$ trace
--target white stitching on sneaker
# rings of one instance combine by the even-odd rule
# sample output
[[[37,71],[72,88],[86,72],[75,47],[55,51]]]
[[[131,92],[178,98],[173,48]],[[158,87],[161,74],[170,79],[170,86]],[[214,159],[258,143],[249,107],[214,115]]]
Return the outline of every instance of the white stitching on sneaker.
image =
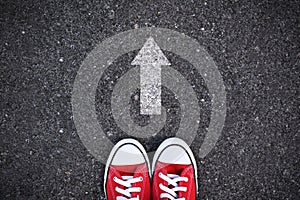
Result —
[[[159,177],[168,183],[168,186],[171,185],[174,187],[171,190],[169,187],[165,186],[162,184],[159,185],[160,189],[167,193],[162,193],[160,194],[160,198],[167,198],[171,200],[185,200],[185,198],[184,197],[180,198],[178,198],[178,196],[176,192],[186,192],[188,187],[178,186],[178,182],[182,181],[187,182],[188,182],[188,178],[186,177],[180,177],[179,175],[173,174],[168,174],[166,175],[160,172],[159,175]]]
[[[122,189],[118,187],[115,187],[115,190],[119,193],[123,195],[125,195],[123,196],[117,196],[116,200],[139,200],[139,196],[133,198],[131,194],[133,192],[141,192],[141,188],[139,187],[132,187],[132,184],[135,183],[143,181],[143,178],[141,177],[133,178],[133,176],[122,176],[122,179],[120,179],[116,177],[113,178],[114,181],[119,184],[127,188],[128,189]],[[127,196],[128,198],[126,198]]]

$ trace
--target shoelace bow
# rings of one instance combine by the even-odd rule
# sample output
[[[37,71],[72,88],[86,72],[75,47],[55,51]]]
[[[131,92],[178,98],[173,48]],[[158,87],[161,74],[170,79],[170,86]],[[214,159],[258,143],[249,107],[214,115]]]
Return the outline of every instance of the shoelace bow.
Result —
[[[139,196],[135,197],[132,197],[131,193],[134,192],[140,192],[141,190],[141,188],[139,187],[132,187],[132,184],[135,183],[143,181],[143,178],[141,177],[133,178],[133,176],[122,176],[122,180],[116,177],[115,176],[113,180],[117,183],[125,187],[127,189],[122,189],[118,187],[115,188],[115,190],[119,193],[123,195],[124,196],[117,196],[116,200],[139,200]]]
[[[161,193],[160,196],[160,198],[166,198],[172,200],[185,200],[185,198],[184,197],[180,198],[178,198],[178,196],[176,192],[186,192],[188,187],[178,186],[178,182],[185,181],[183,182],[188,182],[188,178],[186,177],[180,177],[179,175],[173,174],[168,174],[166,175],[160,172],[159,175],[159,177],[168,183],[168,185],[168,186],[161,184],[159,185],[160,189],[164,191],[166,193]],[[172,189],[168,187],[169,185],[172,185],[173,187]]]

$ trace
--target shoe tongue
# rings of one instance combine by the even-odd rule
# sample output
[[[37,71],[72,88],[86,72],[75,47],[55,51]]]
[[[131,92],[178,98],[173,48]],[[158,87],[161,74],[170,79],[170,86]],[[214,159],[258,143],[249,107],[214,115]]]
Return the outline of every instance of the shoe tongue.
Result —
[[[187,187],[188,191],[189,190],[190,184],[192,182],[188,182],[190,181],[194,179],[195,177],[194,178],[194,173],[193,166],[191,165],[187,165],[187,167],[182,171],[180,176],[183,177],[187,177],[189,181],[187,182],[181,181],[178,185],[180,186]],[[185,196],[189,193],[185,192],[178,192],[178,196],[181,197],[183,197],[188,198]]]
[[[115,166],[110,166],[113,167],[115,170],[115,175],[119,178],[125,181],[128,180],[142,176],[143,177],[144,177],[143,174],[144,173],[147,171],[148,174],[147,168],[148,170],[146,163],[142,163],[144,164],[133,165]],[[135,182],[137,183],[132,183],[131,187],[141,187],[143,186],[143,182]],[[140,195],[142,195],[138,192],[132,192],[131,195],[132,195],[131,198],[134,198]],[[123,186],[117,186],[120,187],[122,189],[128,189]]]
[[[189,177],[191,176],[190,171],[191,173],[190,168],[193,166],[191,165],[171,164],[159,162],[159,165],[158,165],[162,173],[163,173],[172,179],[180,176],[181,177]],[[184,192],[178,192],[178,197],[185,197],[186,193]],[[179,183],[178,181],[178,186],[187,186],[187,183],[180,181]],[[163,181],[163,185],[167,185],[167,182]],[[170,186],[168,187],[173,188],[173,186]]]
[[[133,177],[131,178],[136,178],[143,177],[141,178],[145,179],[145,175],[148,175],[149,171],[148,173],[148,167],[146,163],[142,164],[141,164],[137,166],[134,173],[133,172]],[[138,187],[146,189],[144,188],[145,186],[145,182],[143,181],[139,182],[137,182],[132,184],[132,187]],[[141,195],[144,195],[140,192],[132,192],[132,197],[139,197],[137,196],[141,197]]]

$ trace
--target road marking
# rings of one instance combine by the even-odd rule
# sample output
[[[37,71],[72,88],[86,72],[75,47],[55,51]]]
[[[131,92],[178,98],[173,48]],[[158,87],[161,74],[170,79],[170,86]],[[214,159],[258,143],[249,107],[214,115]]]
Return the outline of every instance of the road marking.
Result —
[[[132,62],[131,65],[140,65],[140,86],[141,90],[140,99],[140,113],[144,115],[161,115],[161,65],[171,65],[170,63],[152,37],[149,37],[145,43],[142,48]]]
[[[103,81],[103,75],[111,62],[115,60],[119,57],[133,51],[139,50],[143,45],[150,35],[154,36],[156,42],[163,49],[177,55],[191,64],[203,78],[211,97],[211,112],[209,125],[203,142],[200,147],[198,156],[203,159],[213,148],[221,135],[226,117],[226,91],[222,77],[213,59],[205,49],[196,40],[176,31],[162,28],[141,28],[123,32],[106,39],[96,46],[94,50],[90,52],[78,70],[74,83],[72,94],[72,110],[74,123],[78,134],[82,142],[87,149],[94,157],[98,161],[105,165],[114,144],[108,136],[120,137],[118,135],[123,133],[140,139],[143,138],[150,142],[156,139],[155,134],[161,132],[164,137],[165,132],[164,128],[167,124],[166,115],[166,110],[163,106],[161,110],[162,115],[155,115],[150,117],[150,123],[142,127],[137,124],[131,118],[131,106],[129,102],[132,95],[139,86],[140,80],[140,67],[135,67],[131,69],[123,76],[119,77],[112,94],[111,99],[111,113],[107,114],[104,109],[99,122],[99,113],[97,113],[95,104],[96,100],[96,93],[99,88],[99,81]],[[179,127],[176,133],[176,137],[184,139],[188,146],[192,144],[199,133],[200,111],[199,102],[196,94],[193,88],[183,75],[170,66],[166,66],[162,68],[161,76],[162,84],[175,94],[180,104],[181,114]],[[107,128],[103,129],[106,125],[105,117],[115,121],[115,126],[112,122]],[[155,151],[148,151],[149,158],[154,155]],[[113,119],[108,115],[113,114]],[[114,128],[119,126],[121,130]],[[118,88],[118,83],[122,86]],[[120,81],[124,78],[123,82]]]

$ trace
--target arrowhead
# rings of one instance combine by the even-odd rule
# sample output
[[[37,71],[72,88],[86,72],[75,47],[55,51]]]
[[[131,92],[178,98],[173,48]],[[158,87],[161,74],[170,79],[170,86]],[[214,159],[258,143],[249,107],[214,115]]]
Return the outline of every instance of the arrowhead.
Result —
[[[171,65],[170,63],[157,44],[152,37],[149,37],[142,48],[132,62],[131,65],[141,65],[154,64],[167,65]]]

